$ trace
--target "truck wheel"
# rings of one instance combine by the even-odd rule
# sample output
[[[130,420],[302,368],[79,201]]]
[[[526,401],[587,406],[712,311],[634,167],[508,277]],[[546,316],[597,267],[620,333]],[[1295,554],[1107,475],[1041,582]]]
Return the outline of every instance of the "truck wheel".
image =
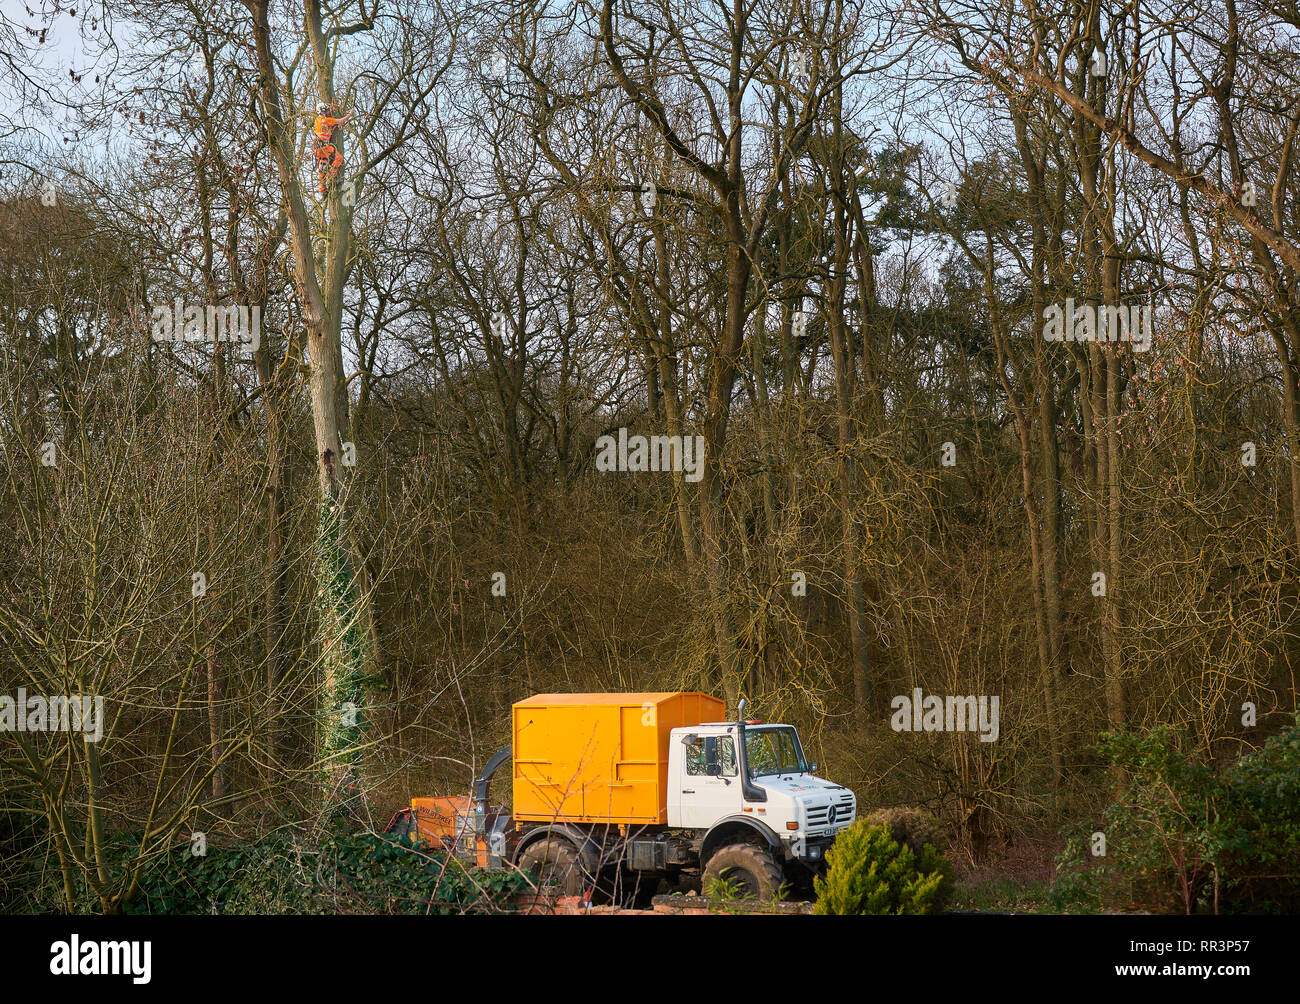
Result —
[[[533,877],[541,892],[567,896],[576,896],[582,893],[584,885],[584,874],[577,852],[570,843],[562,839],[552,837],[540,840],[528,846],[520,855],[519,869]]]
[[[717,880],[740,899],[780,899],[785,876],[777,863],[766,849],[749,843],[727,845],[716,851],[709,859],[704,872],[705,886],[707,891],[710,877]]]

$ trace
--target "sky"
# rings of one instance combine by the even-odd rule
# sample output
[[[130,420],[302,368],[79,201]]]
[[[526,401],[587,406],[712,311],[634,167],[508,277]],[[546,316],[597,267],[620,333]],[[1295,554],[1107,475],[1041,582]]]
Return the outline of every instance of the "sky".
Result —
[[[73,95],[90,96],[96,91],[95,74],[104,75],[113,58],[104,52],[109,41],[98,3],[87,5],[76,0],[0,0],[0,53],[0,120],[24,130],[23,138],[58,145],[76,129],[75,114],[43,89],[53,86],[56,99]],[[127,25],[113,25],[112,36],[120,46],[137,34]],[[83,78],[80,84],[73,83],[70,72]]]

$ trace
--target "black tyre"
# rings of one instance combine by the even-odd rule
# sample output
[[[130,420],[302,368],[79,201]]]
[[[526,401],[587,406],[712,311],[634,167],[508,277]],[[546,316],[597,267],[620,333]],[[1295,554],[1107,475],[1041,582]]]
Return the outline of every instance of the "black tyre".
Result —
[[[520,855],[518,867],[536,882],[540,893],[553,895],[574,896],[583,893],[585,875],[577,852],[573,845],[562,838],[548,837],[529,845]]]
[[[722,884],[736,898],[770,900],[782,898],[784,879],[783,871],[767,850],[754,844],[729,844],[716,851],[709,859],[704,871],[704,885],[706,893],[712,885]]]

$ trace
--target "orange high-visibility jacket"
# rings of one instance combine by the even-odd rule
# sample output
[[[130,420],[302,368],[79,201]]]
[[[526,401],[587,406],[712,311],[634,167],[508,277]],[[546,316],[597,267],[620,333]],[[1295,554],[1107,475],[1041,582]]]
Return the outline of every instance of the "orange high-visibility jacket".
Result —
[[[326,144],[330,142],[334,128],[338,125],[340,119],[324,115],[316,115],[314,122],[314,132],[319,143]]]

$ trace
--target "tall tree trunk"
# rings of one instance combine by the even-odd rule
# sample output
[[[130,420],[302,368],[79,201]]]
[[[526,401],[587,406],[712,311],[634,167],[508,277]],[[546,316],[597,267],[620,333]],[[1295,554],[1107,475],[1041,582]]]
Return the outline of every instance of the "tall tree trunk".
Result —
[[[318,262],[298,170],[295,141],[284,115],[271,45],[267,0],[244,0],[252,16],[262,102],[270,145],[277,163],[293,248],[295,282],[303,314],[310,365],[308,385],[315,436],[320,499],[316,541],[316,597],[320,679],[317,713],[317,755],[321,776],[322,808],[325,813],[355,812],[359,786],[361,711],[364,665],[353,572],[355,557],[350,554],[348,476],[341,462],[343,435],[348,423],[348,399],[342,371],[341,330],[343,300],[350,264],[351,209],[342,199],[339,183],[329,185],[323,260]],[[324,35],[319,0],[306,0],[304,23],[313,56],[319,99],[334,107],[332,55]],[[346,155],[341,130],[332,140],[340,155]]]
[[[714,633],[721,680],[730,705],[737,700],[743,683],[730,600],[729,575],[723,548],[723,516],[724,506],[721,459],[725,446],[731,394],[735,379],[736,362],[744,341],[745,305],[750,266],[739,240],[732,240],[728,249],[726,304],[723,340],[715,354],[702,430],[706,449],[700,485],[700,535],[705,576],[711,602]]]
[[[682,412],[680,384],[680,368],[672,326],[672,312],[662,298],[657,310],[658,328],[657,338],[653,342],[658,362],[663,407],[669,436],[686,436]],[[693,573],[698,563],[698,548],[692,519],[690,498],[683,471],[675,470],[673,475],[676,510],[688,575]],[[657,283],[662,296],[666,298],[672,287],[668,258],[668,248],[663,219],[656,217],[652,224],[656,253]]]
[[[861,533],[855,513],[855,464],[852,453],[856,437],[852,416],[855,378],[853,354],[849,346],[845,322],[845,293],[850,255],[850,220],[841,203],[836,200],[833,229],[834,259],[829,283],[828,321],[835,382],[837,426],[837,500],[841,517],[841,542],[847,619],[849,623],[852,660],[852,677],[855,709],[861,714],[869,710],[872,694],[871,663],[867,643],[865,596],[860,563]]]

